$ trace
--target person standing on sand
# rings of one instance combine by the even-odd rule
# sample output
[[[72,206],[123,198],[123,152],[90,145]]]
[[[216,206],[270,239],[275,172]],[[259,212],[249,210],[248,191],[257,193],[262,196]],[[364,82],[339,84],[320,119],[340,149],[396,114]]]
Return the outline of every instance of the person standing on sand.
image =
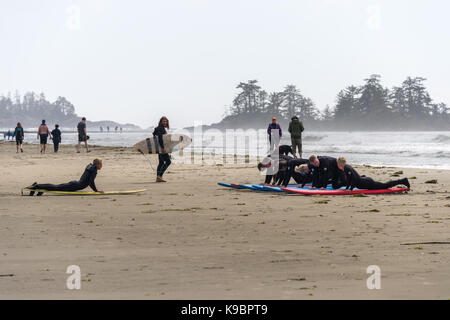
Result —
[[[57,153],[59,149],[59,145],[61,142],[61,132],[59,129],[59,125],[57,124],[56,123],[54,131],[53,129],[51,133],[52,134],[52,138],[54,146],[54,152]]]
[[[86,150],[87,153],[91,152],[90,151],[88,147],[88,143],[87,141],[88,139],[86,125],[86,118],[84,117],[81,119],[83,120],[78,123],[77,128],[78,134],[78,138],[77,153],[80,153],[80,148],[81,142],[84,142]]]
[[[47,141],[49,136],[49,134],[51,138],[51,134],[45,120],[42,120],[42,122],[38,129],[38,131],[37,138],[40,139],[40,152],[41,154],[45,154]]]
[[[16,140],[16,146],[17,152],[15,153],[19,153],[19,147],[20,149],[20,150],[23,154],[23,148],[24,132],[23,128],[20,122],[18,122],[14,132],[13,138],[14,136]]]
[[[289,125],[289,126],[288,130],[291,135],[291,139],[293,154],[295,158],[296,156],[296,150],[298,146],[299,158],[302,158],[302,132],[304,131],[304,127],[302,122],[301,122],[297,116],[293,116]]]
[[[282,136],[282,131],[280,126],[277,122],[277,118],[273,116],[272,121],[273,122],[269,124],[267,131],[270,145],[270,149],[269,152],[273,151],[277,148]]]
[[[163,135],[167,134],[166,129],[170,129],[168,117],[162,116],[157,126],[154,130],[153,135],[158,138],[158,142],[160,147],[160,152],[158,156],[159,158],[159,163],[157,169],[157,175],[156,182],[167,182],[162,178],[164,173],[171,164],[170,155],[166,151],[164,147]]]

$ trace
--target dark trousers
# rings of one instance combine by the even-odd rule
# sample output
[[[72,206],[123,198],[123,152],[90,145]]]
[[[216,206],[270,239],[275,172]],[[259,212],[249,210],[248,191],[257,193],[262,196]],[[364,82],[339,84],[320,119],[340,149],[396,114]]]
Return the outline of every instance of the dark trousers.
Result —
[[[167,153],[163,154],[159,154],[159,163],[157,169],[157,175],[160,177],[162,177],[164,173],[170,165],[171,164],[170,155]]]
[[[51,191],[77,191],[85,188],[87,187],[83,185],[78,181],[70,181],[72,182],[57,185],[53,184],[38,184],[32,189],[41,189]]]
[[[59,148],[59,146],[60,142],[55,142],[54,140],[54,152],[58,152]]]

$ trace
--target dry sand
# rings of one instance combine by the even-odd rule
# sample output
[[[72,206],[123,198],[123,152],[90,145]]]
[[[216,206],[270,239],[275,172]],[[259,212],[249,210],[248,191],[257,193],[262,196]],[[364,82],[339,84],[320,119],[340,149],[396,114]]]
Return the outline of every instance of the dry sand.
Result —
[[[360,196],[307,196],[263,193],[227,189],[217,186],[217,181],[257,183],[262,181],[253,163],[228,166],[173,164],[165,176],[169,182],[165,184],[154,184],[155,175],[143,157],[126,148],[94,148],[92,153],[75,154],[73,147],[63,147],[60,154],[39,155],[36,146],[25,145],[25,153],[16,155],[13,143],[2,143],[0,147],[0,219],[0,298],[79,299],[110,299],[115,298],[138,299],[361,299],[450,299],[450,244],[401,244],[435,241],[449,242],[450,208],[450,173],[443,170],[386,168],[360,168],[360,172],[385,181],[395,172],[403,170],[402,176],[412,177],[412,191],[407,194]],[[79,178],[85,166],[95,157],[103,158],[105,164],[96,181],[98,187],[107,190],[148,189],[144,193],[125,196],[96,196],[90,197],[62,196],[22,197],[19,190],[35,181],[60,183]],[[82,273],[81,290],[67,290],[66,285],[68,265],[79,265]],[[369,290],[366,286],[368,265],[378,265],[381,269],[381,290]],[[424,184],[428,179],[438,179],[438,184]]]

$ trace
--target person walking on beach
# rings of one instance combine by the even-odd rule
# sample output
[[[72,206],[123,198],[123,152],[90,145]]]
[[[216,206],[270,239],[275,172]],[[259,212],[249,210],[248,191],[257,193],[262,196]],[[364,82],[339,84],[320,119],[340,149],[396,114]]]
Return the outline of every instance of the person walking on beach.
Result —
[[[80,153],[80,148],[81,142],[84,142],[86,150],[87,153],[91,152],[90,151],[88,147],[88,143],[87,140],[88,140],[86,124],[86,119],[84,116],[81,121],[78,123],[77,128],[78,134],[78,138],[77,153]]]
[[[23,148],[24,132],[23,128],[20,122],[18,122],[14,132],[13,137],[15,137],[16,141],[16,148],[17,152],[15,153],[19,153],[19,148],[21,153],[22,151],[23,153]]]
[[[269,152],[271,152],[275,150],[278,146],[282,136],[282,131],[280,126],[277,122],[277,118],[273,116],[272,121],[269,125],[267,130],[270,146]]]
[[[95,183],[95,179],[98,171],[102,168],[102,159],[94,159],[92,164],[87,165],[79,181],[71,181],[67,183],[57,185],[53,184],[39,184],[35,182],[30,186],[26,189],[36,190],[59,191],[67,191],[71,192],[78,191],[84,189],[89,186],[95,192],[103,193],[103,190],[97,190]],[[34,195],[34,191],[30,191],[30,195]]]
[[[159,158],[159,163],[157,169],[157,175],[156,182],[160,183],[161,182],[167,182],[163,178],[164,173],[171,164],[170,155],[166,151],[164,146],[163,135],[167,134],[166,129],[170,129],[168,117],[162,116],[157,126],[154,130],[153,135],[158,138],[159,148],[160,146],[160,152],[158,156]]]
[[[61,132],[57,123],[54,130],[52,130],[51,135],[52,133],[52,138],[54,146],[54,152],[57,153],[59,149],[59,145],[61,142]]]
[[[302,158],[302,132],[304,131],[304,127],[302,122],[301,122],[297,116],[293,116],[289,125],[289,126],[288,130],[291,135],[291,141],[293,153],[294,157],[296,157],[296,150],[298,147],[299,158]]]
[[[42,120],[42,122],[38,129],[38,133],[37,137],[40,141],[40,152],[41,154],[45,154],[47,141],[49,136],[51,137],[51,134],[45,120]]]

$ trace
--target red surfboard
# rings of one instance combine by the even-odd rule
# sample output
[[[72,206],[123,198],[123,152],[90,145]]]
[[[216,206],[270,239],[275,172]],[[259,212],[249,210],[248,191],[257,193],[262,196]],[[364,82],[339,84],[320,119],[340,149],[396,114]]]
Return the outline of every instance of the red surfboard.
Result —
[[[296,188],[298,189],[290,188],[281,188],[282,190],[287,192],[292,193],[307,195],[345,195],[368,194],[381,194],[396,193],[408,191],[410,190],[407,188],[397,188],[383,189],[375,190],[359,189],[350,191],[342,190],[343,189],[337,190],[330,190],[308,189],[304,189]]]

